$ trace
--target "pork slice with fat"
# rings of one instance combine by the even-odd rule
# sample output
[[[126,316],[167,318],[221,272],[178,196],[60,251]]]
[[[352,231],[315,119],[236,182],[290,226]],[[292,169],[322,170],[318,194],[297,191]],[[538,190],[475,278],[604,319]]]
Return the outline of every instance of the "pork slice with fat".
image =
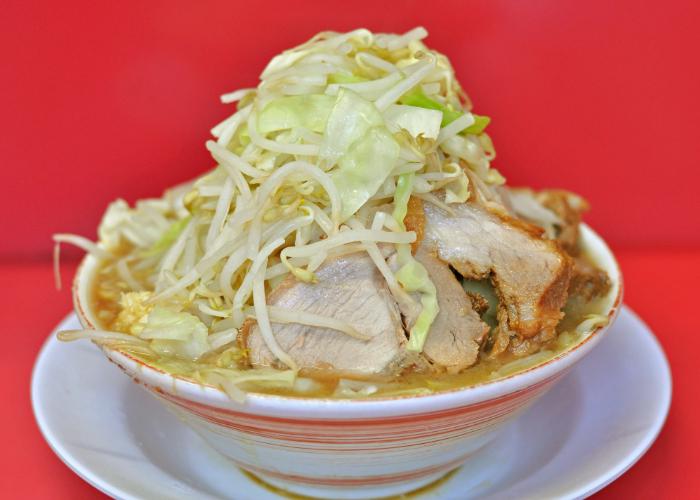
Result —
[[[589,205],[582,197],[567,191],[554,189],[535,191],[528,188],[501,188],[501,193],[516,216],[544,228],[549,238],[556,239],[570,255],[578,255],[579,226],[582,214],[588,210]]]
[[[473,308],[471,300],[447,264],[422,247],[417,250],[415,257],[426,269],[436,288],[439,311],[432,325],[422,352],[429,361],[444,368],[451,373],[456,373],[476,363],[481,343],[489,331],[489,326],[483,322]]]
[[[355,253],[331,259],[316,271],[317,283],[303,283],[290,275],[268,295],[268,304],[293,311],[302,311],[332,318],[345,322],[371,339],[362,341],[336,330],[294,323],[286,324],[272,324],[273,333],[281,348],[288,353],[301,369],[312,370],[332,370],[338,374],[358,377],[378,375],[389,375],[401,370],[404,359],[406,336],[402,325],[398,307],[383,278],[366,253]],[[253,366],[280,366],[278,362],[265,343],[255,322],[249,320],[244,326],[242,333],[243,344],[248,350],[248,359]]]
[[[541,230],[525,222],[500,214],[496,214],[475,203],[450,204],[453,214],[449,214],[433,204],[425,204],[425,234],[423,244],[427,249],[435,251],[440,259],[447,262],[465,278],[476,279],[491,278],[499,297],[499,329],[522,338],[531,338],[535,336],[543,340],[554,337],[556,326],[563,315],[561,309],[566,301],[571,271],[571,259],[560,248],[557,243],[542,237]]]
[[[417,244],[412,245],[413,257],[423,265],[436,289],[439,311],[432,324],[422,351],[423,356],[437,369],[456,373],[476,363],[481,343],[488,332],[489,326],[481,320],[479,314],[474,310],[472,300],[465,291],[447,263],[440,260],[434,253],[423,247],[422,242],[424,233],[425,219],[423,201],[419,198],[412,196],[409,200],[407,213],[404,221],[407,228],[417,233]],[[418,305],[420,298],[419,294],[413,294],[416,306],[399,303],[407,331],[412,328],[421,309]],[[389,264],[394,272],[398,271],[398,255],[395,254],[389,258]]]
[[[581,257],[574,258],[574,263],[571,281],[569,287],[569,295],[578,297],[585,302],[587,302],[597,297],[605,296],[611,288],[611,282],[609,277],[605,271],[593,266]]]

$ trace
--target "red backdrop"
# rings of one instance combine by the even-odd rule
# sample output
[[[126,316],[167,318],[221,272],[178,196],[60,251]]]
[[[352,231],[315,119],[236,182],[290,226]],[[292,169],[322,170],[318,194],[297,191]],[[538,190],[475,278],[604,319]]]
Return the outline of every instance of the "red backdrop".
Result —
[[[346,30],[363,25],[374,30],[403,31],[421,23],[431,32],[427,43],[449,55],[478,112],[493,117],[491,130],[499,154],[495,164],[513,183],[570,188],[587,196],[594,206],[588,220],[617,246],[700,244],[698,180],[700,101],[699,29],[700,2],[561,2],[557,1],[423,2],[288,2],[259,2],[5,2],[0,17],[0,44],[2,55],[0,142],[5,188],[1,201],[3,232],[1,255],[47,256],[52,231],[71,231],[94,237],[96,224],[107,202],[120,196],[130,200],[160,193],[164,187],[194,176],[212,164],[203,145],[210,127],[231,110],[218,102],[219,93],[256,84],[259,73],[270,56],[324,29]]]
[[[270,56],[325,29],[346,30],[363,25],[374,30],[403,31],[421,23],[431,32],[427,43],[449,55],[478,112],[494,118],[490,129],[498,151],[497,167],[515,184],[564,187],[583,193],[594,205],[587,220],[615,246],[627,282],[626,301],[646,319],[666,348],[674,375],[674,400],[667,425],[653,449],[629,472],[600,494],[600,498],[695,498],[700,487],[698,444],[697,355],[687,344],[697,328],[693,315],[700,276],[700,139],[700,2],[679,0],[656,2],[590,0],[586,2],[538,1],[326,1],[106,2],[84,1],[62,2],[4,0],[0,6],[0,158],[4,184],[0,201],[0,314],[5,341],[0,352],[0,392],[5,398],[0,416],[0,498],[93,498],[96,492],[59,462],[37,432],[28,399],[28,379],[38,349],[50,330],[69,309],[70,295],[51,290],[50,235],[56,231],[71,231],[94,237],[98,219],[108,202],[120,196],[130,200],[159,194],[164,187],[190,178],[212,165],[204,147],[210,127],[231,111],[217,101],[220,93],[255,84],[259,73]]]

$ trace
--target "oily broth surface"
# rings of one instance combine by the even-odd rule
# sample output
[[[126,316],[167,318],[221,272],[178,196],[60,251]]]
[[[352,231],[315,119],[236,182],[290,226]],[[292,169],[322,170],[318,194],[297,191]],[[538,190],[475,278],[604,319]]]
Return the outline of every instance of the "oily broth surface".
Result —
[[[558,337],[544,346],[541,351],[523,358],[501,356],[494,359],[482,355],[474,366],[456,374],[433,374],[407,373],[396,379],[381,379],[365,382],[376,383],[378,391],[368,397],[385,397],[418,394],[463,388],[498,379],[542,363],[565,351],[580,341],[585,334],[577,334],[575,328],[587,314],[599,314],[604,310],[605,298],[597,299],[585,304],[575,298],[570,298],[564,309],[565,315],[557,327]],[[119,278],[115,265],[117,259],[128,254],[131,248],[120,248],[116,259],[101,263],[91,294],[92,305],[102,326],[111,329],[120,310],[119,299],[121,294],[132,291],[124,281]],[[318,389],[301,394],[290,388],[282,387],[263,387],[252,383],[242,386],[246,391],[291,397],[332,398],[338,382],[337,376],[317,372],[312,374],[301,372],[302,376],[313,378],[318,384]],[[144,362],[178,376],[200,382],[197,377],[197,365],[207,364],[214,367],[205,360],[195,363],[166,358],[152,359],[141,358]],[[131,272],[138,281],[145,283],[151,270]],[[596,265],[588,255],[583,254],[583,258]]]

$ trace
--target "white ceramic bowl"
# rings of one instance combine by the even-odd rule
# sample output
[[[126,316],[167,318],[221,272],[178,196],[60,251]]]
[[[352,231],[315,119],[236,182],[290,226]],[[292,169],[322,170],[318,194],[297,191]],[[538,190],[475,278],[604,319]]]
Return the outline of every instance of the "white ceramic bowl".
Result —
[[[218,389],[173,376],[119,351],[104,349],[106,355],[127,374],[173,411],[216,449],[236,464],[274,485],[299,494],[329,498],[373,498],[404,493],[424,486],[467,461],[472,454],[491,440],[504,424],[518,415],[545,392],[600,341],[616,317],[622,298],[621,274],[614,257],[602,239],[587,226],[582,225],[582,243],[597,263],[608,272],[613,284],[608,300],[608,325],[597,329],[573,347],[544,363],[504,378],[470,387],[422,396],[380,398],[363,400],[305,399],[251,393],[244,404],[234,402]],[[75,309],[84,327],[93,328],[98,324],[89,297],[98,262],[89,255],[80,266],[73,287]]]

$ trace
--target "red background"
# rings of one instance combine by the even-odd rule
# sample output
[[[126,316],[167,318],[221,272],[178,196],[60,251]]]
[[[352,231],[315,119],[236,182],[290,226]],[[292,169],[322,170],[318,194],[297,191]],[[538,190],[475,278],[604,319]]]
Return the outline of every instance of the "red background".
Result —
[[[569,188],[586,196],[594,207],[587,220],[609,240],[619,256],[627,282],[627,301],[651,324],[667,350],[674,374],[674,402],[666,429],[648,455],[626,475],[603,492],[600,497],[684,497],[700,488],[695,447],[700,440],[691,380],[696,376],[691,351],[686,346],[694,333],[687,312],[694,310],[696,289],[700,276],[700,139],[700,3],[689,1],[641,2],[482,1],[419,1],[268,2],[4,2],[0,11],[0,153],[4,184],[0,202],[0,271],[4,279],[0,292],[6,341],[0,353],[0,388],[9,399],[0,418],[0,495],[31,498],[81,498],[95,494],[54,457],[35,428],[28,401],[29,372],[39,346],[52,327],[69,308],[69,296],[52,292],[49,262],[51,232],[68,231],[94,237],[96,225],[107,203],[118,196],[130,200],[159,194],[164,187],[192,177],[212,165],[204,147],[209,128],[232,111],[218,102],[219,94],[254,84],[270,56],[325,29],[345,30],[363,26],[374,30],[401,32],[421,23],[431,32],[427,43],[449,56],[478,113],[492,116],[490,130],[498,152],[497,166],[512,183]]]

